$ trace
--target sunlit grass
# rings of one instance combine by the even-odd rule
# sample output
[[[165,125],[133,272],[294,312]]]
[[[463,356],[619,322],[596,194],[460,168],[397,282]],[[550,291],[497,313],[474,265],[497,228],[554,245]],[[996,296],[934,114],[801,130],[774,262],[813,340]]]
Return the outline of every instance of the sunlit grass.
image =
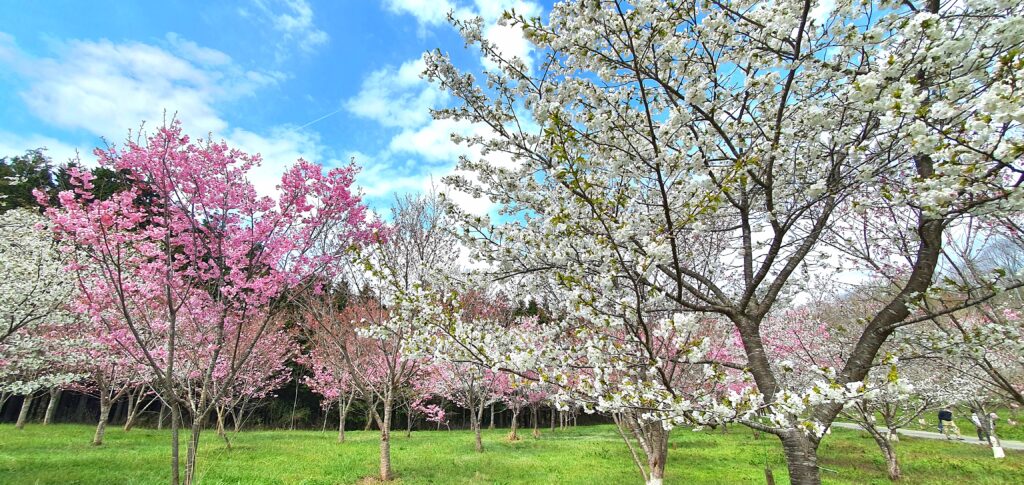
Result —
[[[531,438],[527,429],[522,440],[511,444],[505,438],[506,430],[485,431],[485,453],[474,453],[471,433],[462,431],[417,431],[408,439],[401,431],[393,436],[393,465],[401,484],[451,483],[610,484],[639,483],[639,474],[617,434],[611,426],[589,426],[550,432],[545,429],[540,440]],[[135,484],[166,483],[169,472],[169,432],[137,428],[128,434],[117,428],[108,430],[106,443],[100,447],[89,446],[92,428],[80,425],[30,425],[20,433],[9,425],[0,426],[0,484]],[[321,484],[354,483],[376,474],[378,441],[377,432],[348,432],[346,444],[338,444],[334,434],[311,431],[251,431],[234,435],[230,452],[211,430],[203,435],[198,476],[202,484]],[[769,436],[756,441],[748,429],[733,426],[728,433],[679,431],[673,433],[666,484],[708,483],[713,484],[764,483],[764,466],[770,466],[778,483],[787,483],[784,461],[776,439]],[[906,438],[898,444],[907,484],[956,483],[980,484],[1024,483],[1024,453],[1008,451],[1006,460],[993,460],[988,449],[981,446]],[[883,462],[872,440],[858,431],[837,430],[822,446],[823,480],[833,484],[886,483]]]

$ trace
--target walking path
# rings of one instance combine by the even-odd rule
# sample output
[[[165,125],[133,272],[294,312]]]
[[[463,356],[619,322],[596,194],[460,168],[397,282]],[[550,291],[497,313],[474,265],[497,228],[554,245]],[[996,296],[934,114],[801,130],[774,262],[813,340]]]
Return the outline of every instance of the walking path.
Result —
[[[936,432],[932,432],[907,429],[898,429],[897,434],[918,438],[935,439],[945,440],[944,435]],[[1005,449],[1016,450],[1024,450],[1024,442],[1011,440],[1000,439],[1001,446]],[[835,422],[833,426],[848,429],[863,429],[854,423]],[[988,446],[988,442],[980,441],[975,438],[965,436],[962,442],[980,445]]]

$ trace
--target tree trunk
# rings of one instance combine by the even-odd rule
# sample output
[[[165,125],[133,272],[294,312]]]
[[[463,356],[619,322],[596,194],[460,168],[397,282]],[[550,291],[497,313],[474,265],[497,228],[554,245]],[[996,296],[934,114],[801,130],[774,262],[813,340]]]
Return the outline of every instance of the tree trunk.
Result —
[[[492,403],[490,406],[490,419],[488,429],[492,430],[495,429],[495,405]]]
[[[190,431],[190,438],[187,445],[186,466],[184,485],[191,485],[195,483],[196,461],[198,448],[200,440],[200,435],[202,428],[202,424],[206,416],[193,416]]]
[[[236,412],[236,408],[231,408],[228,412],[232,419],[233,432],[237,434],[240,430],[243,422],[245,419],[245,407],[248,400],[243,400]]]
[[[43,425],[47,425],[54,422],[54,416],[57,409],[62,390],[58,388],[52,388],[49,393],[49,399],[43,421]]]
[[[297,405],[297,398],[299,390],[299,383],[298,376],[296,373],[295,380],[295,391],[293,397],[293,403],[290,422],[289,430],[294,430],[295,420]]]
[[[366,423],[365,427],[363,431],[370,431],[373,423],[376,404],[376,400],[371,398],[367,400],[368,407],[367,410]]]
[[[553,403],[552,406],[550,410],[550,431],[554,432],[555,428],[556,416],[557,410]]]
[[[111,400],[105,391],[100,393],[100,409],[98,422],[92,443],[93,445],[98,446],[102,444],[111,409]]]
[[[650,475],[646,483],[648,485],[663,485],[667,454],[667,449],[653,454],[653,456],[648,456],[648,467]]]
[[[129,402],[127,415],[125,419],[124,430],[126,432],[131,431],[137,421],[137,417],[152,403],[151,401],[145,406],[143,406],[143,400],[144,388],[140,387],[139,389],[129,392],[128,395]]]
[[[867,426],[863,426],[866,431],[872,436],[886,461],[887,472],[889,479],[895,481],[901,479],[901,472],[894,446],[888,437],[895,434],[892,430],[887,430],[888,436],[884,434],[872,425],[868,424]]]
[[[409,438],[411,437],[411,434],[413,422],[413,411],[411,403],[408,403],[406,406],[407,416],[406,437]]]
[[[160,403],[160,407],[158,415],[158,420],[157,427],[158,431],[163,429],[163,425],[166,415],[166,407],[161,400]]]
[[[339,419],[338,438],[338,442],[342,444],[345,440],[345,426],[348,408],[348,403],[345,403],[343,399],[339,399]]]
[[[481,421],[483,416],[484,405],[482,402],[477,409],[470,408],[470,424],[474,433],[475,445],[475,450],[478,452],[483,452],[484,448],[482,442],[481,429],[482,425]]]
[[[225,432],[224,419],[225,412],[223,406],[215,406],[216,415],[217,423],[217,430],[218,436],[222,438],[225,443],[227,450],[231,450],[232,449],[230,441]]]
[[[533,429],[532,434],[535,439],[539,439],[540,435],[538,427],[538,419],[539,421],[538,412],[538,408],[535,406],[531,408],[532,427]]]
[[[511,409],[512,412],[510,424],[510,431],[508,435],[509,441],[518,441],[519,437],[517,432],[518,430],[518,420],[519,410],[520,410],[518,406],[512,406]]]
[[[993,456],[998,459],[1005,458],[1005,454],[995,430],[995,424],[986,414],[986,416],[983,422],[988,428],[988,437],[989,443],[993,451]]]
[[[171,433],[172,437],[171,463],[171,473],[172,471],[171,485],[177,485],[180,483],[180,431],[182,418],[179,404],[176,403],[171,406]]]
[[[29,411],[34,397],[30,394],[25,396],[20,410],[16,424],[16,429],[23,430],[26,423],[28,419]]]
[[[139,401],[135,400],[135,396],[133,391],[129,391],[127,394],[127,412],[123,429],[125,432],[130,431],[133,425],[134,420],[135,408],[139,405]]]
[[[380,473],[379,478],[383,481],[390,481],[392,477],[390,454],[390,429],[392,413],[392,404],[390,398],[385,398],[384,403],[384,413],[383,417],[378,424],[381,432],[380,451]]]
[[[816,444],[800,432],[794,432],[781,438],[784,454],[785,454],[791,482],[794,485],[821,485],[819,470],[817,464]]]

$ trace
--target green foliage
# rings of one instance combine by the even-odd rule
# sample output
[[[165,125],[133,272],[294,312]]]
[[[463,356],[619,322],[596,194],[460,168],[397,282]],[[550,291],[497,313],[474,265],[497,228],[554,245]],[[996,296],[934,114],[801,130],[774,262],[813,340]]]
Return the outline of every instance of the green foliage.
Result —
[[[614,428],[607,426],[589,426],[551,432],[543,429],[541,440],[527,439],[509,443],[505,438],[507,430],[484,430],[486,453],[474,453],[471,433],[460,431],[417,431],[409,439],[400,433],[392,434],[393,461],[400,483],[559,483],[563,484],[640,483],[639,476]],[[167,431],[109,429],[106,442],[101,448],[88,445],[93,428],[81,425],[30,426],[18,433],[9,424],[0,426],[0,481],[7,484],[45,484],[166,483]],[[212,431],[203,435],[197,477],[201,483],[291,484],[376,483],[362,480],[376,474],[378,432],[347,432],[345,444],[338,444],[333,432],[301,431],[259,431],[232,435],[234,449],[229,452]],[[768,436],[756,441],[747,428],[731,427],[729,433],[676,431],[671,440],[666,484],[763,484],[765,463],[771,467],[777,483],[787,483],[788,478],[778,440]],[[898,447],[907,484],[954,483],[988,484],[1024,483],[1024,453],[1009,451],[1006,460],[993,460],[988,449],[976,445],[904,438]],[[858,431],[836,430],[822,444],[821,463],[825,484],[888,484],[882,459],[872,439]]]
[[[45,153],[43,147],[26,151],[23,155],[11,156],[0,158],[0,213],[16,208],[40,208],[32,192],[36,189],[41,189],[48,194],[50,205],[57,205],[57,192],[71,188],[69,169],[73,167],[83,168],[77,161],[70,161],[54,169],[52,161]],[[89,170],[95,177],[93,194],[103,201],[118,192],[127,188],[131,183],[126,174],[104,167],[96,167]]]
[[[131,182],[125,173],[119,172],[106,167],[96,167],[89,170],[95,178],[92,182],[95,188],[91,193],[98,199],[105,200],[114,194],[129,188]],[[59,167],[54,175],[55,183],[55,190],[51,191],[51,204],[56,204],[56,192],[71,189],[69,169],[73,167],[84,169],[81,165],[75,162],[70,162]],[[146,198],[152,196],[144,193],[140,202],[146,204]]]
[[[39,207],[32,193],[34,189],[41,188],[51,193],[55,187],[52,172],[52,162],[45,154],[42,148],[27,151],[22,155],[0,158],[0,213],[16,208],[28,207],[32,208]]]

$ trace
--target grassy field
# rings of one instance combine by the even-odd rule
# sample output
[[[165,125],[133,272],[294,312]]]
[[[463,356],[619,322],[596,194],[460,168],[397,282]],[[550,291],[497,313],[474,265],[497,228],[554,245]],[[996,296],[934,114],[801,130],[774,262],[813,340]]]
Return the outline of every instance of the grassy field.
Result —
[[[393,464],[401,484],[454,483],[541,483],[620,484],[639,483],[639,476],[614,428],[607,426],[590,426],[544,433],[539,441],[528,436],[514,444],[505,440],[503,430],[487,431],[484,454],[474,453],[470,432],[420,431],[407,438],[400,432],[393,439]],[[107,442],[99,448],[88,445],[93,429],[80,425],[30,425],[21,432],[6,424],[0,427],[0,484],[136,484],[165,483],[168,475],[168,432],[137,428],[128,434],[115,427],[107,432]],[[251,431],[234,436],[234,449],[229,452],[213,432],[206,433],[201,446],[199,473],[202,484],[311,484],[370,483],[377,463],[377,434],[373,432],[349,432],[347,443],[337,444],[333,434],[310,431]],[[749,430],[736,427],[728,433],[680,431],[673,433],[666,484],[723,484],[764,483],[764,468],[767,461],[779,483],[787,483],[784,461],[777,440],[771,437],[755,440]],[[955,483],[988,484],[1024,483],[1024,453],[1009,451],[1006,460],[993,460],[988,449],[981,446],[906,438],[898,445],[907,484]],[[857,431],[838,430],[822,444],[823,480],[832,484],[887,483],[880,454],[871,439]]]

